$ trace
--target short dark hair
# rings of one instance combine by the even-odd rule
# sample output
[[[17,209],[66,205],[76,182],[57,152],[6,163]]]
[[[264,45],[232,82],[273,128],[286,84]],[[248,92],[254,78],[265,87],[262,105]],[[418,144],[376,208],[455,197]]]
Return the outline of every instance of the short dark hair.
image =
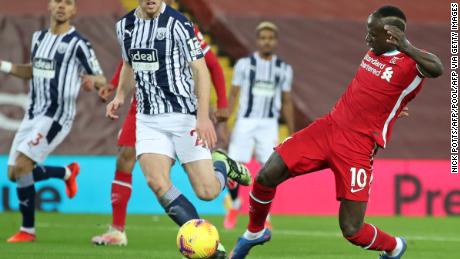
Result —
[[[393,6],[384,6],[380,8],[375,12],[375,13],[380,15],[382,18],[389,17],[397,17],[405,21],[406,23],[406,17],[403,11],[397,7]]]
[[[404,31],[406,26],[406,16],[402,10],[397,7],[393,6],[383,6],[373,13],[381,18],[396,18],[394,19],[390,19],[386,22],[384,23],[388,24],[393,25]]]

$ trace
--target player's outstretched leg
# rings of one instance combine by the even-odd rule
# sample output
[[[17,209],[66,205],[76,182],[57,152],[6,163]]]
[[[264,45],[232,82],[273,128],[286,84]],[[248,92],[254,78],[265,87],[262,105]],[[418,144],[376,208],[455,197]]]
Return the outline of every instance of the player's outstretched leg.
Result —
[[[339,217],[339,221],[343,236],[350,242],[367,250],[372,250],[381,251],[384,253],[379,257],[382,259],[400,259],[405,252],[407,246],[405,240],[402,238],[392,236],[382,231],[375,226],[364,222],[364,218],[367,202],[361,202],[342,199],[340,206]]]
[[[241,259],[246,257],[252,247],[263,244],[271,239],[271,231],[264,227],[265,222],[269,212],[271,204],[276,192],[276,187],[290,176],[287,168],[284,162],[275,151],[258,174],[252,188],[250,195],[250,205],[251,209],[249,213],[249,223],[246,232],[238,240],[230,256],[231,259]]]
[[[252,180],[250,173],[246,166],[241,163],[237,162],[232,159],[222,150],[216,150],[212,152],[212,159],[216,168],[218,168],[221,162],[225,167],[225,171],[227,172],[227,177],[243,185],[247,186],[251,184]]]
[[[112,216],[112,224],[106,232],[101,235],[95,236],[92,239],[92,243],[98,245],[104,245],[127,246],[128,241],[125,229],[127,210],[127,206],[131,196],[132,188],[132,172],[134,168],[136,159],[134,146],[121,146],[117,157],[115,177],[112,183],[111,194]]]
[[[63,167],[49,166],[43,165],[36,165],[32,171],[33,177],[34,182],[38,182],[50,179],[51,178],[61,179],[65,181],[66,187],[66,193],[69,198],[73,198],[76,194],[78,190],[78,186],[77,183],[76,178],[79,174],[80,168],[78,163],[73,162],[67,166]]]

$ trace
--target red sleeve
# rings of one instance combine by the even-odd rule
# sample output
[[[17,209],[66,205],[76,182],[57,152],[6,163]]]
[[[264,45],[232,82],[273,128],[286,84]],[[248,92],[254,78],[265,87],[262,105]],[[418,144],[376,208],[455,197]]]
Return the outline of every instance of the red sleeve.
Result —
[[[123,64],[123,61],[121,61],[118,65],[115,72],[114,72],[113,76],[111,80],[111,84],[113,85],[113,89],[116,89],[118,87],[120,75]]]
[[[210,50],[205,54],[205,58],[206,64],[210,72],[212,81],[216,92],[217,98],[217,107],[220,108],[226,108],[228,105],[228,103],[226,91],[225,80],[222,67],[219,63],[217,58],[214,53]]]

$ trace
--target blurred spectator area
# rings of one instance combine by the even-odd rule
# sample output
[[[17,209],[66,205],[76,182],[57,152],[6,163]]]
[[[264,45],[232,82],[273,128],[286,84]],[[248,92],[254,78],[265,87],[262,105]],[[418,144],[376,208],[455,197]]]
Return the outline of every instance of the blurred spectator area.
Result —
[[[391,3],[400,6],[406,13],[409,21],[407,33],[410,40],[418,47],[429,50],[439,55],[447,66],[449,62],[449,1],[443,0],[394,1],[360,0],[337,0],[331,1],[309,0],[286,0],[282,1],[266,0],[179,0],[182,6],[191,13],[204,31],[209,32],[222,51],[234,60],[244,56],[254,50],[255,36],[254,29],[257,23],[263,20],[273,20],[280,28],[280,45],[277,52],[284,60],[293,65],[295,73],[294,98],[296,113],[296,125],[298,129],[329,111],[352,78],[366,50],[364,39],[366,31],[366,20],[369,13],[384,4]],[[411,116],[397,123],[388,150],[379,153],[379,157],[416,158],[447,158],[449,149],[449,77],[447,73],[437,80],[427,80],[423,92],[409,105]],[[47,9],[48,0],[34,0],[22,1],[0,0],[0,58],[18,63],[29,62],[29,52],[32,33],[49,25],[49,15]],[[93,45],[106,76],[110,79],[115,68],[120,59],[120,52],[116,38],[114,24],[126,12],[119,0],[77,0],[78,13],[74,21],[76,27]],[[105,107],[93,93],[82,92],[79,99],[77,117],[70,135],[55,153],[74,154],[110,154],[116,151],[115,143],[120,121],[112,122],[104,117]],[[28,83],[0,73],[0,93],[28,93]],[[14,131],[3,130],[0,124],[0,153],[7,153],[14,135]],[[21,120],[20,108],[0,104],[0,113]],[[121,113],[123,119],[128,104]]]
[[[280,43],[277,53],[287,62],[294,66],[295,76],[293,94],[296,111],[296,127],[300,129],[316,118],[328,112],[345,89],[355,73],[367,49],[364,39],[366,32],[366,22],[369,14],[381,6],[389,4],[398,6],[405,11],[408,20],[407,35],[411,42],[418,47],[431,51],[440,56],[446,68],[445,74],[440,78],[427,81],[422,92],[409,106],[411,116],[396,123],[390,144],[385,152],[379,152],[379,157],[418,158],[447,158],[449,150],[449,88],[450,10],[450,1],[442,0],[420,0],[416,1],[342,0],[327,1],[311,0],[286,0],[282,1],[268,0],[180,0],[182,6],[192,14],[203,29],[211,34],[221,50],[235,60],[248,54],[255,49],[255,27],[260,21],[269,20],[275,22],[280,27]]]

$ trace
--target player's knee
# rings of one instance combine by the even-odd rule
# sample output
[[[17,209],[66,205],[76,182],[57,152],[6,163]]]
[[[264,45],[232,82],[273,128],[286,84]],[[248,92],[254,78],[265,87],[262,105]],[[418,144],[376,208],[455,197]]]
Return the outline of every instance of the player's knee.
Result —
[[[120,151],[120,152],[117,158],[117,168],[119,171],[132,173],[131,172],[136,162],[135,149],[133,148],[127,147],[123,147]]]
[[[14,175],[13,167],[11,166],[9,166],[8,169],[8,177],[10,181],[15,182],[16,180],[15,176]]]
[[[31,170],[30,166],[22,163],[16,163],[12,168],[11,172],[11,176],[10,180],[12,178],[16,179],[21,176],[31,171]]]
[[[270,157],[266,164],[265,164],[256,177],[256,182],[262,185],[267,187],[274,188],[290,177],[289,171],[286,166],[282,160],[275,151]]]
[[[341,230],[344,237],[347,238],[353,237],[359,231],[361,227],[361,224],[358,224],[350,222],[341,222],[340,225]]]
[[[210,201],[215,199],[218,195],[220,192],[220,190],[215,190],[217,189],[212,186],[205,186],[201,188],[198,189],[200,190],[196,190],[196,195],[197,195],[199,199],[206,201]]]
[[[268,170],[264,167],[257,175],[255,181],[256,179],[256,182],[264,186],[273,188],[277,186],[277,183],[271,180],[271,176],[270,178],[269,175]]]

